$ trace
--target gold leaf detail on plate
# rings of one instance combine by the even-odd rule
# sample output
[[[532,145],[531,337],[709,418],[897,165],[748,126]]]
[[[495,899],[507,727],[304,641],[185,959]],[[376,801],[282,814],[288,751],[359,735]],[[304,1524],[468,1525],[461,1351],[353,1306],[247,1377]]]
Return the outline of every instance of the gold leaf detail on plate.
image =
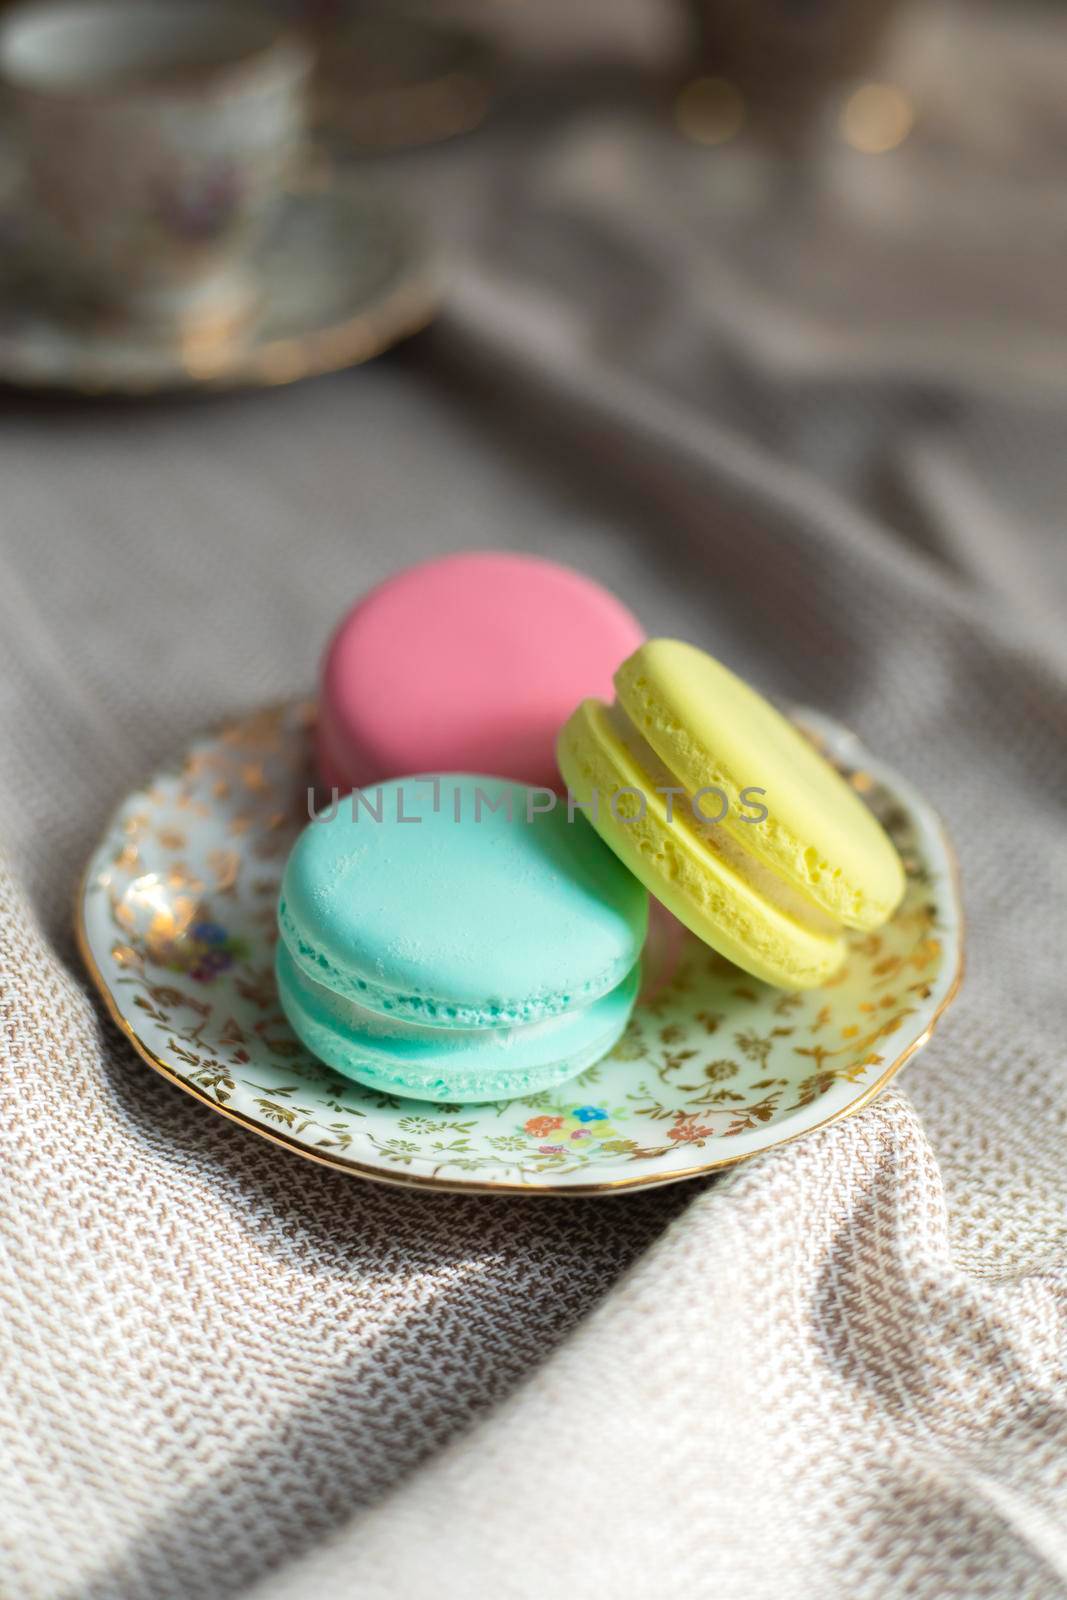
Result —
[[[264,793],[269,792],[270,786],[266,777],[261,763],[247,763],[241,767],[241,781],[246,789],[254,793]]]
[[[237,882],[241,860],[239,852],[233,849],[217,849],[209,852],[207,856],[207,864],[215,879],[215,889],[217,893],[227,893],[233,889]]]

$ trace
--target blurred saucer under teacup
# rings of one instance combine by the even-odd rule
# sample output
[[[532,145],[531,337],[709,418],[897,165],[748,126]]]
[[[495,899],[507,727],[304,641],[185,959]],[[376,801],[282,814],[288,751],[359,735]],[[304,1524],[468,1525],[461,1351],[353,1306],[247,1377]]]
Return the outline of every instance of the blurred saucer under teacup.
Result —
[[[33,275],[53,299],[114,310],[147,327],[233,325],[252,311],[256,285],[247,260],[277,210],[302,146],[310,58],[305,48],[267,15],[205,0],[31,0],[0,17],[0,92],[22,190],[22,232]]]
[[[287,195],[262,241],[250,252],[246,266],[253,288],[252,313],[231,324],[193,316],[179,323],[149,324],[117,309],[65,305],[40,294],[18,246],[23,215],[0,180],[0,383],[90,395],[130,396],[278,385],[366,361],[424,326],[434,314],[441,292],[441,270],[418,225],[356,183],[321,179],[311,168]]]

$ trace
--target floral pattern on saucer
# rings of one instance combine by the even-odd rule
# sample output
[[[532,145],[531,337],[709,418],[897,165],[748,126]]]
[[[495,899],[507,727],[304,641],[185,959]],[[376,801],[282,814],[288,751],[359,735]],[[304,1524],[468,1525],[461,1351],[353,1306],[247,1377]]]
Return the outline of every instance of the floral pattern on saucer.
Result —
[[[223,1113],[310,1156],[367,1177],[456,1189],[551,1191],[610,1190],[693,1177],[820,1127],[865,1103],[924,1040],[957,988],[963,958],[957,879],[949,847],[935,816],[909,785],[867,757],[854,737],[826,719],[804,713],[803,724],[876,811],[904,858],[909,883],[904,903],[888,928],[850,937],[848,962],[831,983],[816,991],[789,994],[756,982],[686,934],[661,981],[639,1002],[626,1033],[611,1055],[563,1087],[518,1101],[476,1106],[426,1105],[365,1089],[330,1071],[304,1051],[281,1014],[272,977],[276,897],[286,855],[309,810],[311,707],[291,703],[253,715],[195,743],[183,760],[121,805],[89,864],[79,905],[79,937],[88,966],[117,1021],[149,1063]]]

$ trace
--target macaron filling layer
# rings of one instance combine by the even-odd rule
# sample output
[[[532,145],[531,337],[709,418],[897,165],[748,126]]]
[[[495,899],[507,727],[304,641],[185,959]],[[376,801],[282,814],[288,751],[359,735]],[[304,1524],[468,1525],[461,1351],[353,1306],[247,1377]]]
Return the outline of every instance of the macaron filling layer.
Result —
[[[615,693],[628,718],[691,793],[706,785],[723,789],[734,816],[745,784],[766,786],[769,817],[745,841],[746,847],[815,902],[837,922],[864,930],[880,926],[893,914],[904,892],[904,876],[898,855],[875,818],[843,778],[821,758],[796,727],[757,692],[713,658],[682,640],[652,640],[633,654],[615,673]],[[727,822],[727,831],[737,837],[737,826]]]
[[[402,1019],[436,1029],[503,1028],[530,1024],[561,1015],[577,1005],[589,1004],[615,988],[632,969],[634,959],[620,958],[570,989],[511,997],[489,997],[476,1005],[432,992],[403,992],[371,977],[367,968],[356,967],[350,955],[345,967],[327,953],[327,947],[310,939],[293,917],[283,897],[278,906],[278,925],[294,962],[309,979],[362,1006],[369,1013]]]
[[[440,1028],[378,1014],[312,980],[295,962],[283,941],[276,955],[276,977],[283,1008],[296,1034],[318,1057],[341,1073],[433,1098],[455,1099],[487,1090],[494,1094],[518,1093],[547,1079],[561,1082],[607,1054],[623,1033],[641,981],[639,964],[611,991],[589,1005],[543,1021],[507,1028]]]
[[[755,834],[765,823],[757,821],[729,824],[725,815],[721,821],[711,821],[703,809],[704,802],[696,790],[688,790],[679,774],[673,773],[638,729],[619,701],[605,708],[606,719],[619,742],[628,751],[642,777],[642,792],[646,794],[660,790],[672,794],[671,816],[682,813],[686,826],[751,890],[781,914],[818,935],[833,938],[840,927],[812,898],[771,868],[747,842],[745,834]]]
[[[745,877],[708,838],[709,828],[698,828],[687,805],[677,797],[668,818],[666,799],[657,792],[658,774],[647,772],[620,737],[607,705],[587,700],[574,714],[561,733],[557,755],[571,791],[585,804],[598,794],[598,830],[620,858],[657,898],[699,937],[736,965],[764,980],[786,988],[814,987],[830,978],[842,964],[846,948],[840,927],[804,903],[799,917],[791,914],[798,906],[790,899],[788,911],[761,892],[762,874]],[[609,797],[626,789],[639,789],[645,801],[628,816],[619,803],[617,817]],[[751,859],[745,854],[741,865],[747,870]]]

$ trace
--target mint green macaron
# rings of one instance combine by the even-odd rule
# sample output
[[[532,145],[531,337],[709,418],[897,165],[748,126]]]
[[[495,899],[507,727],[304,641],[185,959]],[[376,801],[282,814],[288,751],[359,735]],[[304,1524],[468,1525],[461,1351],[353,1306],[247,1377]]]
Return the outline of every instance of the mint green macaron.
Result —
[[[281,938],[276,967],[280,1001],[294,1030],[310,1050],[346,1077],[391,1093],[438,1101],[485,1101],[529,1095],[571,1078],[612,1049],[624,1029],[637,994],[640,955],[647,927],[647,893],[583,819],[550,792],[492,778],[453,774],[395,781],[341,800],[302,831],[286,865],[278,911]]]

